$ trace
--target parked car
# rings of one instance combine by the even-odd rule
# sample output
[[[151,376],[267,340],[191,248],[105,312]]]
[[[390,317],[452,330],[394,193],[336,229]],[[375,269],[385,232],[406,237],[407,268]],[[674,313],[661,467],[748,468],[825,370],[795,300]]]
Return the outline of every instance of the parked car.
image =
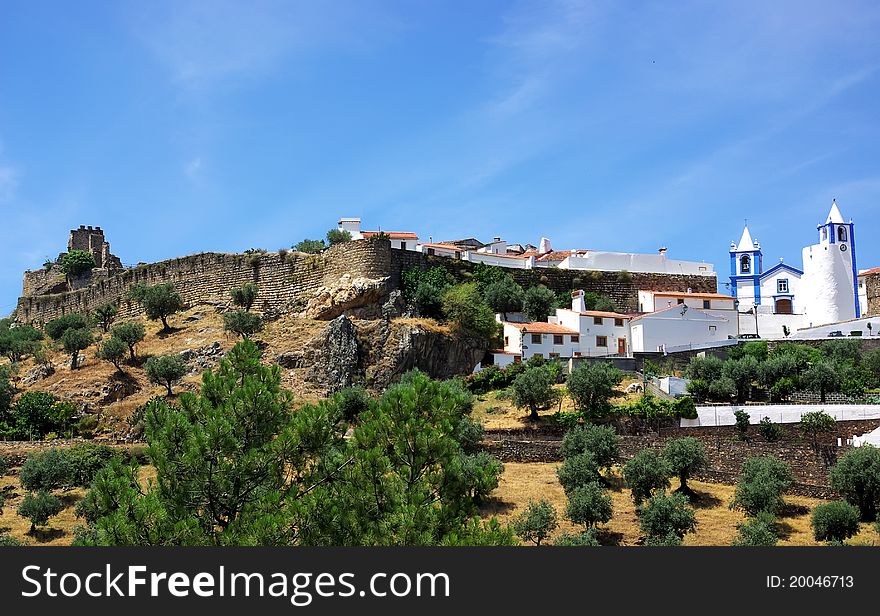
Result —
[[[861,337],[863,334],[862,330],[851,330],[849,334],[849,336],[854,337]]]
[[[842,337],[844,336],[842,332],[843,331],[837,330],[836,331],[832,331],[828,333],[828,337]]]
[[[737,337],[740,339],[760,339],[760,337],[758,334],[750,333],[743,333],[745,334],[741,334]]]

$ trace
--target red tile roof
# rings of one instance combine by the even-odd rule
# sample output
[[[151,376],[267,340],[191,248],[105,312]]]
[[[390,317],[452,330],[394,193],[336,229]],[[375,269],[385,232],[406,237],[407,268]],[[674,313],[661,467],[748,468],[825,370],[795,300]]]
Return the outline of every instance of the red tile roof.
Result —
[[[411,232],[368,231],[363,231],[362,234],[365,237],[371,237],[383,233],[388,236],[392,239],[418,239],[417,233]]]
[[[579,331],[570,329],[558,324],[543,322],[505,322],[502,324],[512,326],[522,331],[530,333],[572,334],[578,335]]]
[[[859,277],[871,275],[880,274],[880,267],[876,267],[867,270],[858,274]]]
[[[542,261],[553,261],[557,260],[561,261],[570,256],[573,251],[552,251],[537,257],[537,260]]]
[[[432,248],[436,248],[455,251],[458,252],[463,252],[465,249],[459,246],[454,245],[450,244],[438,243],[423,243],[425,244],[420,244],[420,246]]]

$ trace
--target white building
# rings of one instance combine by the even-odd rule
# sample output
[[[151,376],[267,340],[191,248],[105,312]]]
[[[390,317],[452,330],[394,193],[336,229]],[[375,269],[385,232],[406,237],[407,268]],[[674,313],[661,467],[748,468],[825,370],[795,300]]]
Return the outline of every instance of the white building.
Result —
[[[562,269],[609,271],[623,271],[645,273],[654,273],[715,276],[714,266],[710,263],[668,259],[666,255],[666,249],[662,248],[657,254],[645,254],[584,250],[573,251],[559,263],[558,267]]]
[[[579,355],[580,345],[580,336],[578,331],[555,323],[539,322],[503,322],[504,348],[500,353],[508,356],[519,357],[519,360],[527,360],[535,355],[540,355],[547,359],[558,358],[568,358]],[[496,362],[505,362],[506,358],[496,358]]]
[[[383,233],[390,238],[392,248],[415,251],[419,251],[418,236],[415,232],[377,231],[361,231],[361,218],[341,218],[338,222],[338,229],[342,231],[347,231],[351,236],[353,240],[367,239]]]
[[[736,318],[728,318],[714,312],[691,307],[686,304],[677,304],[660,310],[635,317],[630,321],[630,338],[633,352],[667,352],[703,347],[729,340],[737,336],[738,326]]]
[[[818,225],[819,243],[803,249],[803,270],[781,262],[764,271],[761,245],[753,239],[746,225],[739,243],[730,245],[730,289],[737,302],[741,334],[757,335],[763,338],[782,338],[794,333],[796,329],[858,318],[861,313],[855,251],[853,222],[845,223],[837,204],[834,200],[825,223]]]

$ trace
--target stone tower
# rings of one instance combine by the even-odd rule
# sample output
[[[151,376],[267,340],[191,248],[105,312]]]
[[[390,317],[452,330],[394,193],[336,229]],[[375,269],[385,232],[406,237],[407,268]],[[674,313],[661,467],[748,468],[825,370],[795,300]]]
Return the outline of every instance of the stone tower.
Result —
[[[122,269],[122,264],[119,258],[110,253],[110,244],[105,239],[103,230],[99,227],[81,225],[78,229],[71,230],[68,243],[68,251],[78,250],[89,252],[94,256],[97,268],[112,270]]]

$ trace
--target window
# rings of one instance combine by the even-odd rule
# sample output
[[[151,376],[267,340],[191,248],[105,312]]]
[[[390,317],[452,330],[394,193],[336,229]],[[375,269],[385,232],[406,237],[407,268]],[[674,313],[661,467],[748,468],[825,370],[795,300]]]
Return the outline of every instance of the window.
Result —
[[[562,345],[563,343],[563,336],[561,335],[554,335],[553,338],[553,344],[556,345]]]
[[[551,359],[560,357],[560,354],[557,352],[552,352],[548,354]]]
[[[579,343],[579,335],[572,335],[571,338],[571,342],[574,343]]]
[[[400,249],[406,250],[406,243],[405,241],[401,241],[400,244]]]
[[[847,235],[846,228],[842,226],[840,226],[837,230],[837,235],[838,241],[842,242],[846,242],[847,240]]]
[[[614,321],[614,326],[617,327],[623,327],[624,325],[624,320],[620,318],[615,318]]]
[[[521,356],[517,355],[515,355],[513,361],[515,363],[521,363],[522,359]]]
[[[435,255],[435,249],[433,248],[429,248],[427,249],[427,253],[430,257],[431,256]]]
[[[717,327],[713,325],[714,326],[709,326],[709,332],[715,332],[717,329]]]
[[[677,299],[677,304],[680,305],[684,304],[685,302],[685,300],[681,298]]]
[[[601,317],[594,317],[593,319],[594,325],[602,325],[603,323],[603,318]]]
[[[574,358],[575,357],[581,357],[581,353],[576,351],[576,352],[573,353]]]
[[[602,347],[607,348],[608,345],[606,336],[596,336],[596,346],[598,347]]]
[[[823,227],[822,230],[821,234],[822,240],[827,240],[828,238],[828,232],[827,227]]]
[[[751,259],[749,255],[742,255],[740,262],[740,269],[741,273],[750,273],[751,269]]]
[[[710,309],[711,307],[711,300],[703,300],[703,308],[706,309]]]
[[[506,336],[504,338],[504,345],[506,348],[509,344],[509,338],[510,337]]]
[[[788,293],[789,289],[788,284],[788,279],[777,279],[777,293]]]
[[[540,334],[531,334],[531,340],[532,344],[541,344],[542,342],[542,335]]]

